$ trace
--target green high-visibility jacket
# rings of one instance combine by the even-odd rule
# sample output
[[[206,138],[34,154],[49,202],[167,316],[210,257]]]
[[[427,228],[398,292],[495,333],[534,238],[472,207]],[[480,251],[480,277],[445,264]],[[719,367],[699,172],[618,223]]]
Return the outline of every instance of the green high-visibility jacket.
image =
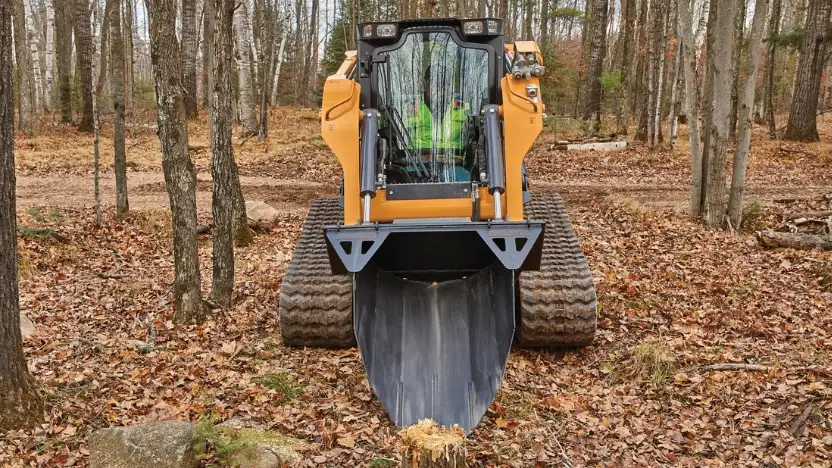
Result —
[[[406,103],[406,125],[414,148],[436,148],[461,149],[464,143],[462,133],[467,116],[467,111],[471,106],[458,100],[453,100],[446,111],[439,127],[434,130],[432,113],[423,100]]]

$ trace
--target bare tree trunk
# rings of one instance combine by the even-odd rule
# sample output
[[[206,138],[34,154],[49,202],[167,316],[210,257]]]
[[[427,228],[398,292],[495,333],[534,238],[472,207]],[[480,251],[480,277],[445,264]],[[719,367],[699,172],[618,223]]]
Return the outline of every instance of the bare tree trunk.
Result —
[[[111,47],[110,54],[113,101],[115,115],[114,130],[114,165],[116,184],[116,210],[118,217],[126,214],[129,209],[129,205],[127,189],[125,136],[124,73],[125,64],[121,22],[121,0],[111,0],[112,8],[109,14],[109,23],[111,39]],[[102,55],[107,52],[102,50]]]
[[[43,418],[43,403],[37,391],[35,383],[28,371],[23,352],[20,327],[18,277],[18,250],[16,212],[14,145],[14,121],[12,63],[12,5],[4,0],[0,5],[0,430],[13,430],[30,426]]]
[[[709,134],[709,141],[706,147],[707,175],[705,190],[705,222],[712,227],[720,227],[725,219],[725,179],[728,138],[730,119],[731,63],[733,21],[736,13],[736,0],[713,0],[711,14],[716,16],[713,30],[708,33],[713,38],[709,40],[708,59],[708,79],[712,82],[709,106],[713,109],[706,130]]]
[[[14,0],[14,50],[17,68],[16,70],[18,87],[18,130],[29,133],[32,129],[34,109],[34,82],[27,38],[24,0]]]
[[[676,48],[673,72],[673,77],[671,81],[671,96],[669,122],[669,131],[670,145],[671,149],[675,149],[678,131],[678,110],[681,105],[679,101],[680,93],[680,84],[682,80],[680,69],[682,58],[682,44],[678,18],[676,24],[677,46]],[[687,0],[680,0],[677,4],[677,11],[682,8],[687,8],[681,4]]]
[[[625,0],[622,9],[622,16],[623,30],[619,41],[621,52],[621,85],[622,95],[617,106],[617,133],[626,136],[628,132],[629,114],[627,110],[629,106],[627,104],[633,91],[631,67],[634,60],[635,32],[636,0]]]
[[[601,85],[600,81],[603,70],[603,62],[606,49],[606,33],[608,4],[608,0],[593,0],[593,10],[590,28],[588,68],[586,76],[586,92],[584,98],[582,113],[583,120],[594,119],[596,123],[600,122],[601,104]]]
[[[806,18],[805,34],[800,51],[800,57],[788,123],[785,132],[784,139],[795,141],[819,141],[816,120],[820,83],[826,58],[826,44],[828,40],[826,36],[829,31],[830,10],[832,12],[832,0],[809,0],[809,8]]]
[[[281,71],[282,66],[284,59],[285,48],[289,31],[284,30],[281,35],[281,39],[279,47],[273,80],[270,101],[273,106],[277,104],[277,94]]]
[[[230,308],[232,304],[234,277],[234,257],[232,224],[234,191],[233,193],[234,160],[232,144],[231,83],[233,20],[235,0],[215,0],[215,10],[213,56],[213,68],[214,84],[212,102],[212,168],[213,190],[212,204],[213,222],[213,279],[211,295],[211,301],[226,309]]]
[[[109,19],[112,9],[112,0],[106,0],[104,11],[105,20],[102,24],[100,34],[100,43],[102,52],[100,56],[98,75],[95,87],[93,88],[95,93],[94,98],[97,99],[104,94],[104,88],[107,80],[108,72],[108,59],[110,54],[109,37]],[[98,106],[98,102],[93,102],[94,106]]]
[[[124,54],[125,73],[124,94],[124,106],[126,115],[132,115],[133,108],[134,86],[134,52],[133,29],[133,0],[125,0],[124,5],[125,5],[123,18],[124,42],[125,49]]]
[[[248,9],[244,1],[235,10],[233,15],[235,35],[238,49],[239,89],[239,106],[243,130],[241,134],[245,137],[256,135],[258,126],[255,101],[254,86],[254,78],[252,72],[252,63],[248,13]]]
[[[184,80],[184,85],[186,90],[185,99],[186,116],[190,119],[197,117],[197,78],[196,71],[197,37],[196,0],[182,0],[182,45]],[[203,46],[203,54],[208,49]],[[204,73],[208,73],[208,69],[204,67]],[[207,5],[211,0],[205,0]],[[203,61],[207,60],[203,57]]]
[[[26,13],[26,18],[27,40],[29,46],[30,64],[32,68],[33,88],[33,109],[35,114],[40,114],[44,107],[42,75],[40,64],[40,35],[34,23],[34,19],[35,11],[32,7],[30,0],[24,0],[24,9]]]
[[[176,0],[152,0],[149,4],[151,59],[153,64],[156,89],[158,132],[162,148],[164,176],[171,206],[173,238],[174,268],[174,320],[180,322],[205,320],[207,309],[202,300],[196,233],[195,169],[188,153],[188,134],[184,103],[183,77],[181,52],[176,36]]]
[[[73,19],[74,1],[66,1],[64,2],[57,2],[55,12],[55,19],[57,38],[56,63],[58,82],[58,93],[61,111],[61,122],[71,124],[73,121],[71,91],[71,62],[73,35]]]
[[[728,217],[734,227],[739,227],[742,220],[743,200],[751,137],[752,118],[757,77],[759,57],[762,42],[763,28],[768,7],[768,0],[756,0],[755,11],[750,36],[746,62],[747,66],[746,75],[743,82],[743,86],[739,109],[739,126],[736,146],[733,161],[733,168],[732,181],[728,209]]]
[[[738,110],[740,83],[740,78],[742,74],[742,53],[745,37],[746,0],[737,0],[738,3],[734,26],[734,41],[732,65],[732,73],[731,104],[729,134],[729,138],[733,140],[736,136],[738,114]]]
[[[639,53],[635,76],[637,83],[635,98],[633,102],[633,113],[636,118],[638,123],[635,138],[638,141],[647,141],[648,135],[648,114],[649,102],[648,57]],[[637,35],[637,50],[646,50],[649,46],[650,41],[647,33],[646,26],[648,19],[648,0],[641,0],[638,22],[641,26],[638,30]]]
[[[93,48],[89,6],[88,0],[75,0],[75,26],[76,48],[81,82],[82,110],[82,119],[78,126],[78,130],[84,132],[93,132],[92,93],[93,82],[92,77],[92,62]]]
[[[684,55],[683,63],[687,112],[687,121],[689,138],[691,150],[691,170],[692,174],[691,197],[691,215],[698,218],[701,213],[702,185],[702,155],[700,147],[699,111],[698,89],[696,75],[696,68],[697,56],[692,28],[691,8],[689,0],[681,0],[679,6],[680,27],[682,34],[682,47]]]
[[[664,36],[667,10],[665,2],[656,2],[650,5],[650,36],[648,50],[648,106],[644,111],[647,115],[647,141],[651,148],[657,147],[659,143],[659,129],[661,122],[661,107],[664,77],[664,58],[666,47]]]
[[[46,12],[46,33],[45,56],[45,91],[44,95],[45,99],[44,106],[47,110],[51,110],[53,105],[54,87],[55,40],[55,11],[53,3],[54,0],[45,0]]]
[[[207,109],[210,115],[211,109],[211,99],[213,87],[212,82],[212,54],[211,49],[213,42],[213,34],[214,28],[213,24],[214,18],[214,9],[213,0],[204,0],[203,17],[203,31],[202,46],[203,78],[202,82],[203,90],[203,106]]]
[[[767,42],[767,58],[765,72],[765,82],[763,94],[763,99],[764,117],[769,130],[769,137],[776,140],[776,127],[774,113],[773,92],[774,94],[774,69],[776,60],[777,44],[773,39]],[[773,37],[779,35],[779,28],[781,13],[782,0],[773,0],[769,26],[768,36]]]

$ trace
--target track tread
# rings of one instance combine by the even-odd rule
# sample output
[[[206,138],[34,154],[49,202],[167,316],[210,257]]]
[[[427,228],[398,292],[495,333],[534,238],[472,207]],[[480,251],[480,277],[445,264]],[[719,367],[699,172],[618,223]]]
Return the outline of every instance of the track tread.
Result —
[[[597,326],[597,295],[587,260],[581,251],[579,242],[561,198],[556,195],[537,195],[526,207],[526,218],[534,220],[546,220],[546,225],[540,271],[523,271],[519,277],[520,309],[520,319],[517,334],[519,345],[526,347],[573,347],[590,345],[594,339]]]
[[[336,224],[342,220],[342,210],[337,199],[319,199],[313,201],[295,248],[281,287],[279,310],[280,329],[285,345],[300,346],[338,348],[355,346],[352,316],[352,278],[348,275],[332,275],[323,230],[324,225]]]

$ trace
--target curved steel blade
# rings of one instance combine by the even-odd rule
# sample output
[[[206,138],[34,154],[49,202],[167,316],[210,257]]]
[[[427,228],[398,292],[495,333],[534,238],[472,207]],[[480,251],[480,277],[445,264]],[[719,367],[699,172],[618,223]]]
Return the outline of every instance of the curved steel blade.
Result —
[[[467,278],[437,283],[405,280],[380,269],[372,263],[355,275],[354,318],[356,337],[372,388],[395,424],[400,427],[409,426],[424,418],[430,418],[442,425],[458,424],[468,434],[482,418],[501,384],[514,333],[514,273],[497,263]]]

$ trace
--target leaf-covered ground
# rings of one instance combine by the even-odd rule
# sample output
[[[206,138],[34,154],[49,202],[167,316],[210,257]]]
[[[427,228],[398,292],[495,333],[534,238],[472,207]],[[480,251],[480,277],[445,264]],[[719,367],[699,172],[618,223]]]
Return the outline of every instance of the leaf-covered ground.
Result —
[[[601,307],[596,345],[576,352],[513,350],[502,390],[467,444],[471,464],[491,466],[830,466],[832,462],[832,252],[762,251],[747,228],[734,233],[707,229],[685,216],[689,172],[684,140],[676,151],[649,152],[640,145],[621,153],[565,153],[550,149],[559,135],[547,133],[528,158],[535,191],[559,191],[565,198],[597,283]],[[396,430],[372,395],[357,350],[292,349],[282,346],[276,316],[280,284],[310,199],[337,193],[339,167],[318,136],[314,111],[279,109],[273,116],[271,143],[235,141],[247,198],[267,200],[283,213],[273,229],[258,235],[254,244],[237,252],[236,304],[201,327],[172,324],[170,227],[153,124],[133,127],[129,142],[131,215],[120,220],[107,208],[101,229],[93,223],[90,138],[63,127],[45,125],[39,135],[17,139],[20,225],[53,229],[61,239],[21,234],[21,306],[39,330],[25,341],[26,357],[48,403],[48,418],[37,428],[0,434],[0,466],[85,466],[88,436],[95,428],[165,419],[233,418],[277,430],[305,441],[303,466],[395,466]],[[832,156],[829,144],[788,145],[770,141],[756,133],[749,175],[749,197],[758,208],[749,224],[775,226],[787,212],[826,207],[822,195],[832,193]],[[210,221],[209,151],[203,123],[191,127],[191,145],[201,174],[198,195],[201,222]],[[200,237],[204,288],[210,287],[210,236]],[[112,170],[106,165],[102,181],[105,206],[112,205]],[[106,128],[101,157],[109,164],[111,149]],[[728,363],[745,369],[715,370],[704,366]]]

